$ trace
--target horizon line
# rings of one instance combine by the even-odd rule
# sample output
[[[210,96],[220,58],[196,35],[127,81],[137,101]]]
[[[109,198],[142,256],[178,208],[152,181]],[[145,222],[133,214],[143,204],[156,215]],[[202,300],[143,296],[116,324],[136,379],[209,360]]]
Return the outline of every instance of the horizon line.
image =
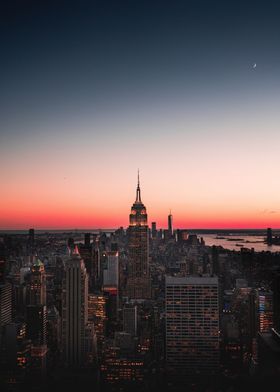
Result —
[[[0,232],[13,231],[27,231],[31,229],[33,229],[39,231],[49,231],[47,230],[56,231],[63,231],[61,230],[68,231],[94,231],[117,230],[121,228],[126,229],[124,226],[119,226],[117,227],[107,227],[99,228],[101,227],[93,228],[82,228],[84,227],[78,228],[79,227],[67,228],[64,227],[60,228],[38,228],[34,227],[22,228],[0,228]],[[249,231],[258,230],[256,231],[266,230],[270,227],[273,230],[280,230],[280,227],[274,228],[270,226],[268,227],[264,227],[260,228],[259,227],[251,228],[230,228],[232,227],[224,228],[219,228],[215,227],[209,228],[186,228],[188,227],[182,228],[174,228],[173,231],[179,230],[200,231],[204,230],[207,231],[211,230],[213,231],[217,230],[222,231],[233,231],[242,230],[246,231],[251,230]],[[164,228],[160,227],[156,229],[159,230],[168,230],[168,228]]]

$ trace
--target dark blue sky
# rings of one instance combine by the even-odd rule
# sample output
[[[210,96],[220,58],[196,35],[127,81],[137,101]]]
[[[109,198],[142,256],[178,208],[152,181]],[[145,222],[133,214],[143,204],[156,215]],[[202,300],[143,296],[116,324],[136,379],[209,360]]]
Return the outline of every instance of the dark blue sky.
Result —
[[[105,111],[122,103],[137,106],[143,102],[155,102],[167,96],[180,100],[181,96],[200,96],[200,92],[211,95],[223,95],[224,90],[274,89],[279,87],[280,48],[280,5],[275,1],[140,1],[43,1],[7,2],[1,5],[1,89],[0,93],[2,122],[8,126],[17,122],[48,121],[51,116],[62,117],[70,113],[82,111]],[[265,75],[258,83],[250,71],[255,61],[258,65],[258,72]]]

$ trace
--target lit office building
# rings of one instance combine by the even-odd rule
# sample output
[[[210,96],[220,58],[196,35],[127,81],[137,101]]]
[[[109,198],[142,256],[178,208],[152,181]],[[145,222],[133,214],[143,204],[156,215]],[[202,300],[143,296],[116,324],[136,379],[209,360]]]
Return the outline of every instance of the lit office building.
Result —
[[[219,315],[218,292],[218,277],[166,277],[166,360],[168,371],[172,374],[211,374],[217,372],[219,365]]]
[[[258,328],[259,332],[263,333],[264,332],[270,332],[272,327],[273,327],[273,293],[270,291],[266,291],[261,290],[257,291],[257,296],[258,318]]]
[[[101,376],[102,382],[106,385],[110,384],[116,386],[114,387],[128,388],[131,390],[140,386],[142,386],[143,391],[144,371],[144,362],[143,357],[139,356],[123,356],[121,351],[119,347],[115,347],[110,344],[106,348],[104,355],[104,360],[101,366]]]
[[[147,214],[146,209],[141,200],[140,185],[138,175],[138,182],[136,194],[136,199],[131,209],[131,212],[129,218],[130,224],[128,230],[129,241],[128,244],[128,252],[129,262],[128,269],[127,292],[128,297],[134,299],[149,299],[151,296],[151,285],[149,272],[148,253],[148,239],[149,231],[147,221]]]
[[[104,295],[89,294],[88,299],[88,319],[93,322],[97,340],[97,345],[98,353],[100,356],[105,338],[106,322],[107,318],[106,317],[106,299]]]
[[[31,347],[31,341],[27,339],[26,332],[26,324],[22,322],[16,323],[9,323],[2,329],[3,335],[2,353],[4,354],[2,358],[1,364],[4,368],[5,364],[12,371],[18,370],[19,372],[24,374],[30,367]]]

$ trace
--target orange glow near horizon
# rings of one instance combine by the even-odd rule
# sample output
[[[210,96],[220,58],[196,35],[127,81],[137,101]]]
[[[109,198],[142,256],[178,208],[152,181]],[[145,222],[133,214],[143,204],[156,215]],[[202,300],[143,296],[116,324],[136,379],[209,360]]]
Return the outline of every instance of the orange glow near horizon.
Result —
[[[1,225],[0,230],[26,229],[33,227],[37,229],[94,229],[117,228],[123,226],[125,229],[129,224],[129,220],[130,206],[120,206],[114,210],[111,205],[110,209],[103,208],[96,211],[92,208],[85,208],[76,209],[65,206],[59,206],[55,209],[51,209],[40,205],[34,206],[29,205],[29,208],[15,208],[7,214],[2,213]],[[238,214],[233,211],[218,214],[215,210],[209,212],[205,211],[192,211],[173,209],[173,228],[212,229],[264,229],[268,227],[276,228],[280,227],[278,214],[270,212],[266,213],[262,212],[255,216],[251,213],[246,214],[242,211]],[[168,210],[157,209],[154,211],[146,205],[148,214],[148,222],[151,227],[151,222],[155,221],[158,228],[167,228],[167,220]]]
[[[42,184],[41,188],[34,190],[34,198],[27,188],[19,196],[15,190],[9,193],[8,189],[2,193],[2,202],[0,206],[1,221],[0,230],[11,229],[25,229],[32,227],[39,229],[87,229],[128,227],[130,208],[134,201],[134,193],[130,186],[123,186],[123,191],[118,193],[109,190],[108,184],[104,186],[104,193],[95,192],[91,189],[87,195],[69,187],[61,189],[57,188],[57,192],[51,192]],[[244,200],[243,206],[239,208],[240,202],[234,194],[236,205],[231,201],[223,204],[213,196],[207,199],[196,197],[195,192],[187,192],[188,200],[185,196],[176,199],[176,194],[167,194],[166,190],[160,188],[155,195],[153,186],[149,191],[146,184],[142,192],[142,199],[147,209],[149,226],[155,220],[158,228],[167,228],[167,218],[170,206],[172,211],[174,228],[212,229],[265,228],[269,227],[280,228],[280,219],[278,210],[265,210],[264,205],[256,201]],[[183,198],[187,199],[187,203],[183,203]],[[172,204],[169,200],[175,200]]]
[[[167,227],[167,215],[172,211],[174,228],[280,228],[279,196],[280,192],[277,170],[280,166],[279,143],[279,111],[272,112],[268,108],[259,115],[257,111],[245,121],[241,113],[233,113],[230,122],[225,115],[212,122],[207,122],[207,112],[201,120],[193,115],[188,117],[184,112],[165,118],[163,113],[157,118],[148,118],[142,123],[135,118],[113,118],[104,123],[95,124],[93,119],[86,124],[65,125],[57,135],[51,127],[45,129],[45,133],[20,142],[12,139],[6,148],[1,146],[0,163],[1,198],[0,209],[0,229],[25,229],[31,227],[40,229],[89,228],[109,228],[128,227],[130,209],[135,199],[137,182],[137,168],[140,167],[141,198],[147,209],[149,225],[154,220],[161,229]],[[141,135],[145,143],[140,142],[136,135]],[[270,137],[263,130],[269,127]]]
[[[38,180],[25,177],[24,182],[20,176],[2,189],[2,201],[0,205],[0,214],[1,218],[0,229],[19,229],[23,230],[32,227],[39,229],[94,229],[128,227],[130,210],[135,199],[136,187],[135,175],[131,172],[130,181],[112,175],[109,182],[104,180],[102,175],[96,175],[92,184],[88,182],[86,178],[75,178],[68,182],[63,182],[63,186],[59,185],[60,178],[55,178],[55,171],[52,179],[42,175]],[[141,187],[142,200],[147,209],[149,226],[154,220],[159,228],[167,228],[167,217],[171,208],[174,228],[213,229],[264,229],[268,227],[280,228],[280,215],[277,209],[277,193],[273,194],[270,202],[271,208],[267,209],[261,197],[266,196],[264,192],[251,200],[250,195],[241,198],[235,183],[231,191],[226,187],[212,191],[205,195],[203,182],[194,184],[196,179],[193,179],[194,188],[181,186],[179,179],[175,177],[174,181],[180,184],[180,193],[175,186],[169,188],[165,181],[147,177]]]

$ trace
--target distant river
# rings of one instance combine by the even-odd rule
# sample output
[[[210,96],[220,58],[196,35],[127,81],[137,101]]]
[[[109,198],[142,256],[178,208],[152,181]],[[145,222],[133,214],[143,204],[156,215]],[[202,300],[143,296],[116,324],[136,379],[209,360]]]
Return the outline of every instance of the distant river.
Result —
[[[233,250],[239,250],[243,248],[249,248],[249,249],[253,248],[257,252],[265,251],[276,252],[280,252],[280,246],[275,245],[269,246],[263,242],[264,236],[240,235],[221,235],[221,236],[214,234],[198,234],[199,237],[203,237],[206,245],[210,246],[214,245],[221,246],[226,249]]]

